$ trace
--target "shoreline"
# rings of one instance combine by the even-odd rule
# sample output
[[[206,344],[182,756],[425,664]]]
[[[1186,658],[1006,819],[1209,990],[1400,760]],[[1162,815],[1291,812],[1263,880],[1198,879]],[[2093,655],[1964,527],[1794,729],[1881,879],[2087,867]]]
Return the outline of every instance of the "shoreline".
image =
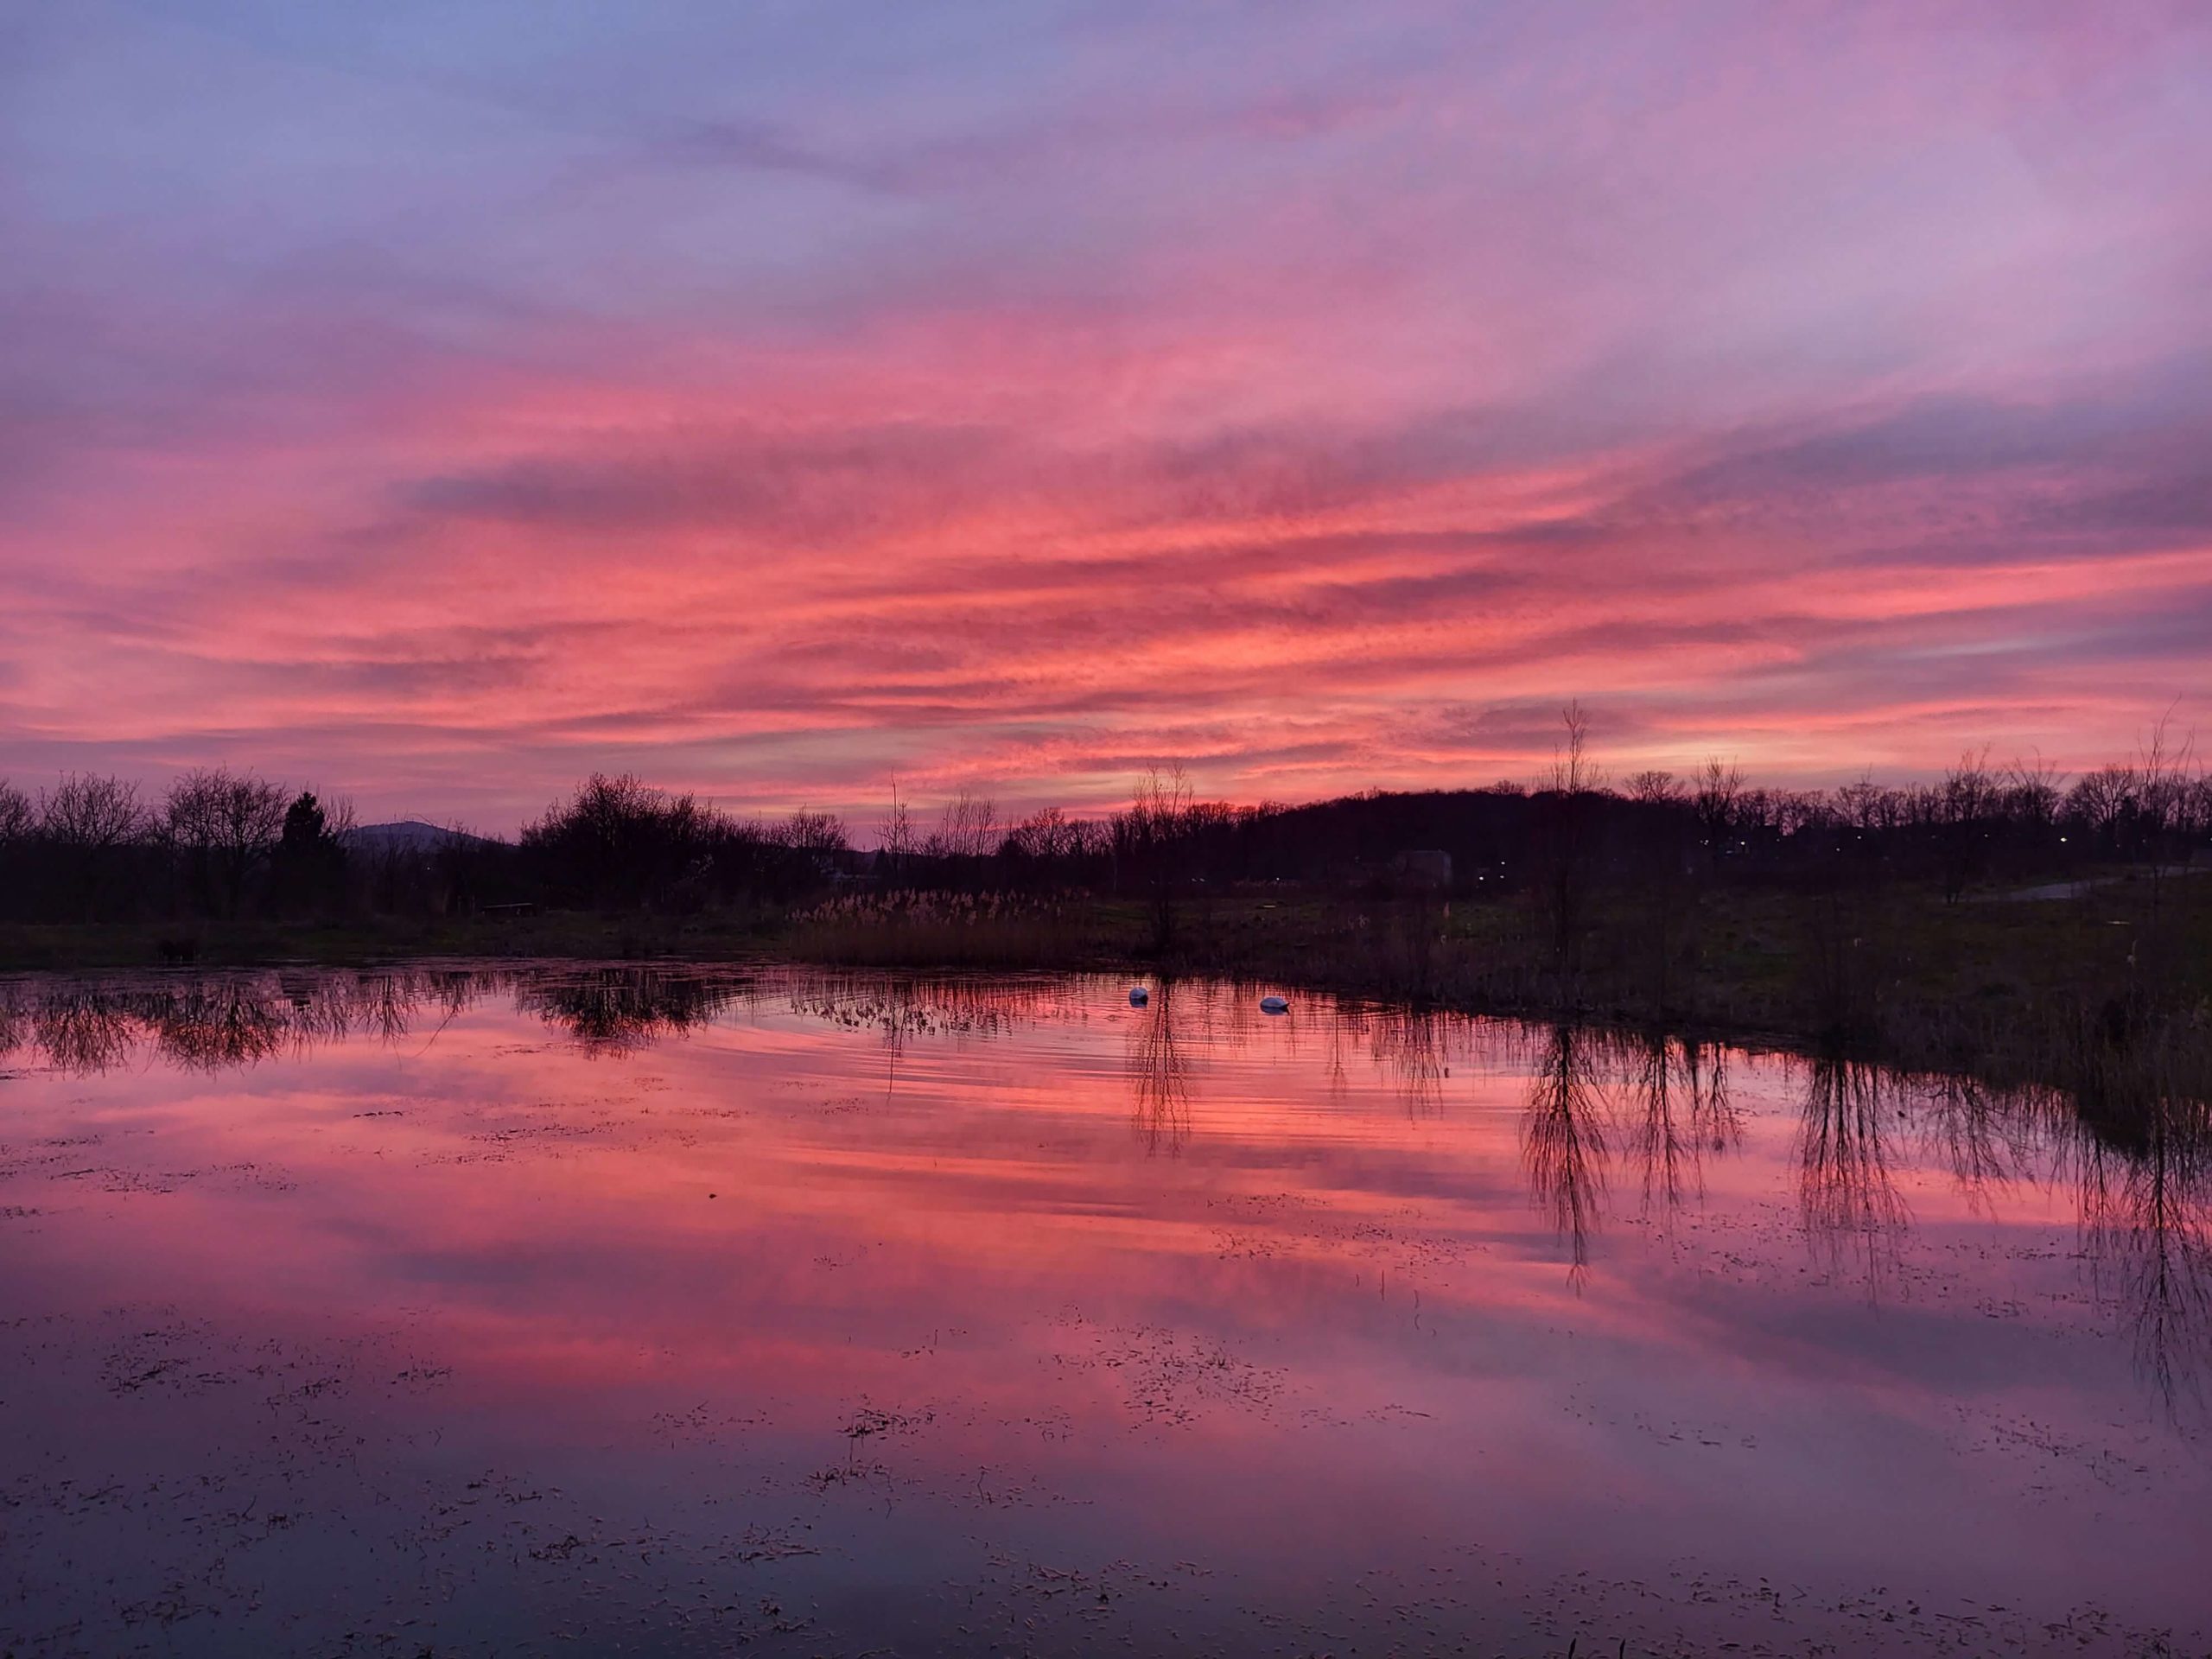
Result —
[[[1596,913],[1574,963],[1564,969],[1547,946],[1530,906],[1508,899],[1448,903],[1434,897],[1224,893],[1185,907],[1166,950],[1154,948],[1145,906],[1103,898],[836,902],[809,911],[715,911],[688,916],[554,912],[524,918],[365,918],[339,923],[121,924],[0,927],[0,974],[89,973],[502,960],[774,965],[922,972],[1016,971],[1223,978],[1398,1006],[1669,1034],[2077,1092],[2109,1083],[2113,1065],[2156,1058],[2161,1086],[2193,1089],[2212,1077],[2212,884],[2177,883],[2156,894],[2119,881],[2047,903],[2008,902],[2000,893],[1950,906],[1911,891],[1815,894],[1733,891],[1695,896],[1685,912],[1651,912],[1681,895],[1618,893]]]

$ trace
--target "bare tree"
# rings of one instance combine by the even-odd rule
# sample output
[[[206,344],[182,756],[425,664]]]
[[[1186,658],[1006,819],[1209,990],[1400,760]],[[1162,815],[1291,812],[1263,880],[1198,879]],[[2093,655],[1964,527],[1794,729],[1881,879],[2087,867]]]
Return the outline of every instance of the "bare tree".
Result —
[[[1165,950],[1174,942],[1176,900],[1182,883],[1187,827],[1192,803],[1192,790],[1179,762],[1163,773],[1158,766],[1152,767],[1134,790],[1131,806],[1118,825],[1119,836],[1150,897],[1155,950]]]
[[[829,857],[846,850],[849,843],[843,822],[833,814],[800,810],[794,811],[781,827],[784,842],[796,851]]]
[[[1627,782],[1628,798],[1646,809],[1631,845],[1638,897],[1631,910],[1637,921],[1641,958],[1651,1014],[1663,1018],[1672,1004],[1675,961],[1687,928],[1694,919],[1697,896],[1687,877],[1694,822],[1688,789],[1671,771],[1649,770],[1634,774]]]
[[[2056,825],[2064,796],[2064,773],[2038,753],[2030,759],[2017,757],[1998,776],[2006,815],[2021,824],[2039,830],[2048,830]]]
[[[938,830],[931,836],[925,849],[934,856],[971,859],[987,857],[996,849],[998,834],[995,803],[964,788],[944,810]]]
[[[689,793],[673,794],[652,787],[632,775],[593,774],[567,803],[557,803],[522,832],[522,849],[556,892],[595,906],[652,904],[680,900],[695,891],[730,827],[727,818]],[[795,831],[808,815],[794,815]]]
[[[0,779],[0,847],[16,846],[29,839],[36,828],[37,814],[31,798],[4,779]]]
[[[2154,925],[2161,914],[2165,862],[2171,841],[2186,814],[2190,789],[2187,768],[2194,747],[2193,732],[2177,739],[2171,732],[2171,707],[2157,721],[2139,751],[2141,830],[2149,866],[2151,912]]]
[[[1588,754],[1589,721],[1578,700],[1561,709],[1563,735],[1551,766],[1545,806],[1548,823],[1540,855],[1557,957],[1562,970],[1577,966],[1593,863],[1592,797],[1600,786],[1603,776]]]
[[[1577,797],[1593,792],[1603,785],[1603,772],[1590,758],[1588,747],[1590,726],[1587,713],[1576,699],[1562,708],[1563,741],[1555,749],[1548,785],[1552,791],[1566,796]]]
[[[2105,850],[2116,853],[2123,850],[2126,826],[2134,815],[2141,788],[2134,768],[2120,763],[2108,763],[2083,775],[2066,795],[2065,815]]]
[[[184,855],[201,894],[226,916],[236,915],[255,869],[270,856],[284,827],[287,802],[282,789],[252,774],[233,774],[226,768],[193,770],[173,782],[165,800],[164,827],[172,844]]]
[[[25,892],[32,884],[23,878],[34,855],[31,845],[36,830],[37,812],[33,802],[24,792],[4,779],[0,779],[0,896],[11,896]],[[9,1036],[10,1022],[5,1008],[0,1007],[0,1056],[12,1046]]]
[[[2197,842],[2212,834],[2212,777],[2201,769],[2191,783],[2183,804],[2182,833]]]
[[[1862,836],[1880,829],[1885,798],[1888,791],[1864,774],[1859,779],[1835,789],[1834,804],[1838,821]]]
[[[151,830],[151,817],[138,798],[136,784],[90,773],[65,774],[51,791],[41,791],[38,805],[39,831],[57,855],[79,901],[88,915],[97,909],[121,852],[143,841]]]
[[[1717,863],[1735,823],[1745,785],[1741,772],[1734,762],[1723,763],[1717,756],[1708,758],[1701,770],[1693,798],[1701,836],[1710,861]]]
[[[1771,826],[1784,838],[1824,829],[1836,822],[1831,806],[1823,795],[1817,791],[1779,790],[1768,792]]]
[[[1048,807],[1033,813],[1009,832],[1008,843],[1023,856],[1046,863],[1059,863],[1079,856],[1087,849],[1089,826],[1071,817],[1059,807]]]
[[[149,813],[138,798],[136,785],[114,778],[86,773],[66,774],[53,791],[41,792],[39,805],[40,831],[58,846],[104,849],[124,845],[143,837],[151,824]]]
[[[1934,817],[1940,839],[1942,892],[1946,903],[1956,903],[1986,865],[1992,838],[1992,821],[1999,803],[1999,791],[1987,764],[1988,747],[1966,753],[1942,779],[1934,800]]]
[[[878,827],[878,848],[891,880],[902,880],[918,848],[918,834],[912,816],[899,791],[895,775],[891,781],[891,805]]]

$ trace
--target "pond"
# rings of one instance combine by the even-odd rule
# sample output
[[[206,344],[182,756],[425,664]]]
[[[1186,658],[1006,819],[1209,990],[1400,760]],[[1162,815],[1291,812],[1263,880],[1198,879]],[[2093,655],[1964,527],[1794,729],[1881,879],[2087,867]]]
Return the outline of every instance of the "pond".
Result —
[[[2092,1128],[2072,1103],[1779,1055],[1293,997],[1269,1016],[1255,986],[1160,983],[1140,1007],[1119,979],[898,977],[772,969],[491,965],[0,981],[0,1649],[14,1654],[1153,1654],[2202,1653],[2212,1637],[2212,1445],[2203,1411],[2212,1166],[2190,1111]]]

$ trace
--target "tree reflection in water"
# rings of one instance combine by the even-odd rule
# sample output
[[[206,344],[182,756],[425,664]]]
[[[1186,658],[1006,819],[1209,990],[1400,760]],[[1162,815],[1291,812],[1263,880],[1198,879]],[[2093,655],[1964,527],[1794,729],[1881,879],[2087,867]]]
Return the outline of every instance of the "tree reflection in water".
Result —
[[[791,1011],[852,1030],[874,1029],[897,1043],[915,1037],[952,1034],[988,1039],[1079,1011],[1064,983],[1039,976],[999,978],[897,975],[837,969],[790,969],[762,976],[757,990],[774,989]]]
[[[1836,1055],[1807,1062],[1795,1144],[1798,1208],[1808,1240],[1840,1263],[1850,1255],[1874,1297],[1897,1271],[1911,1217],[1900,1184],[1905,1167],[1947,1174],[1973,1212],[1991,1213],[2025,1182],[2057,1180],[2075,1200],[2094,1293],[2131,1335],[2137,1365],[2171,1408],[2202,1400],[2202,1378],[2212,1357],[2212,1084],[2201,1041],[2194,1050],[2101,1048],[2078,1090],[2000,1090],[1960,1076],[1907,1078]],[[0,1058],[80,1077],[153,1058],[196,1072],[240,1068],[356,1039],[391,1044],[423,1040],[487,997],[505,995],[588,1055],[620,1056],[753,1007],[780,1007],[847,1030],[880,1033],[894,1070],[906,1045],[923,1037],[987,1039],[1041,1023],[1099,1017],[1099,982],[1043,976],[940,976],[658,964],[551,964],[145,974],[0,979]],[[1335,1100],[1353,1109],[1351,1055],[1361,1052],[1411,1115],[1438,1109],[1452,1056],[1527,1078],[1520,1147],[1531,1199],[1555,1226],[1577,1287],[1587,1278],[1616,1149],[1638,1166],[1644,1214],[1667,1216],[1704,1195],[1709,1160],[1739,1146],[1745,1126],[1732,1094],[1730,1051],[1657,1034],[1613,1036],[1571,1026],[1535,1028],[1427,1012],[1314,1001],[1323,1046],[1313,1053]],[[1232,986],[1163,982],[1128,1027],[1125,1058],[1135,1132],[1148,1148],[1179,1151],[1193,1134],[1198,1044],[1252,1045],[1263,1027],[1250,997]],[[1294,1060],[1296,1029],[1281,1038]]]
[[[30,1020],[35,1045],[49,1065],[70,1076],[88,1076],[119,1066],[129,1061],[142,1029],[123,995],[102,987],[82,987],[73,994],[46,996],[35,1004]]]
[[[575,971],[540,982],[524,982],[517,988],[518,1006],[561,1029],[585,1053],[594,1056],[626,1054],[669,1035],[680,1035],[708,1024],[737,1001],[743,984],[724,970],[620,967]]]
[[[161,1053],[184,1068],[211,1071],[253,1064],[283,1052],[294,1036],[297,1010],[282,1000],[257,993],[259,988],[236,978],[192,984],[145,1010]]]
[[[1357,1007],[1339,1007],[1335,1018],[1324,1021],[1323,1060],[1331,1099],[1342,1103],[1351,1091],[1347,1062],[1360,1033],[1362,1016]]]
[[[1623,1042],[1626,1089],[1634,1109],[1630,1148],[1641,1168],[1643,1212],[1669,1219],[1686,1198],[1703,1198],[1706,1157],[1723,1155],[1739,1143],[1742,1126],[1729,1093],[1726,1052],[1714,1046],[1653,1033],[1635,1035]]]
[[[2212,1110],[2202,1076],[2170,1053],[2140,1057],[2122,1087],[2102,1090],[2093,1115],[2067,1111],[2085,1244],[2101,1298],[2118,1308],[2130,1329],[2137,1367],[2171,1414],[2205,1405],[2203,1375],[2212,1357]]]
[[[1601,1223],[1608,1152],[1603,1120],[1603,1096],[1593,1077],[1588,1034],[1565,1024],[1553,1027],[1537,1046],[1522,1125],[1523,1164],[1535,1203],[1548,1211],[1557,1232],[1568,1249],[1571,1275],[1579,1285],[1587,1270],[1590,1239]]]
[[[1392,1083],[1409,1117],[1419,1117],[1441,1109],[1444,1082],[1449,1071],[1446,1042],[1447,1019],[1428,1009],[1401,1009],[1381,1010],[1373,1017],[1369,1035],[1370,1050]]]
[[[1126,1062],[1134,1098],[1133,1128],[1149,1152],[1157,1152],[1164,1145],[1171,1154],[1178,1152],[1190,1131],[1192,1065],[1178,1025],[1176,986],[1162,978],[1130,1029],[1127,1041]]]
[[[2007,1097],[1967,1077],[1940,1076],[1925,1081],[1918,1092],[1916,1118],[1929,1160],[1948,1169],[1956,1187],[1976,1214],[1992,1211],[1996,1197],[2017,1180],[2030,1178],[2037,1139],[2036,1120],[2018,1096]]]
[[[1740,1146],[1744,1126],[1730,1088],[1730,1052],[1717,1043],[1686,1041],[1681,1046],[1682,1071],[1690,1092],[1693,1131],[1704,1148],[1718,1157]]]
[[[5,1065],[23,1046],[28,1038],[29,1021],[28,1011],[19,998],[6,988],[0,988],[0,1065]]]
[[[1846,1058],[1822,1056],[1810,1062],[1799,1133],[1800,1208],[1808,1242],[1840,1265],[1846,1251],[1862,1253],[1869,1298],[1878,1297],[1884,1277],[1894,1274],[1910,1214],[1891,1166],[1884,1119],[1890,1092],[1879,1069]]]

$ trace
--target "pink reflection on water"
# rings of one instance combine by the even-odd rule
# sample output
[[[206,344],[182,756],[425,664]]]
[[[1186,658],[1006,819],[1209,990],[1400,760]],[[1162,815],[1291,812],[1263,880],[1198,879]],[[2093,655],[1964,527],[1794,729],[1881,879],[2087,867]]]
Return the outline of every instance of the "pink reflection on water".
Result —
[[[0,1085],[5,1471],[23,1585],[1,1621],[34,1651],[68,1651],[70,1621],[135,1630],[165,1606],[183,1651],[224,1651],[240,1634],[370,1627],[437,1591],[443,1640],[463,1648],[499,1629],[599,1631],[629,1595],[660,1643],[898,1639],[958,1651],[954,1608],[989,1607],[1048,1649],[1099,1636],[1261,1642],[1240,1609],[1269,1608],[1305,1632],[1481,1630],[1498,1649],[1776,1637],[1913,1652],[1971,1618],[2024,1647],[2212,1622],[2193,1567],[2212,1540],[2202,1433],[2148,1389],[2083,1257],[2079,1196],[2049,1123],[2010,1121],[2003,1159],[1967,1160],[1926,1091],[1878,1083],[1842,1154],[1819,1074],[1796,1060],[1704,1051],[1726,1077],[1726,1111],[1652,1096],[1649,1054],[1591,1038],[1573,1049],[1579,1161],[1531,1156],[1561,1051],[1546,1033],[1306,1004],[1291,1021],[1261,1021],[1236,988],[1187,983],[1131,1010],[1114,982],[930,984],[772,974],[690,992],[672,1033],[583,971],[493,978],[402,1033],[292,1034],[250,1065],[180,1065],[141,1030],[114,1070],[29,1065]],[[249,1516],[200,1541],[188,1488],[311,1518],[264,1534]],[[70,1497],[105,1482],[173,1526],[149,1538]],[[1084,1622],[1039,1587],[1082,1583]]]

